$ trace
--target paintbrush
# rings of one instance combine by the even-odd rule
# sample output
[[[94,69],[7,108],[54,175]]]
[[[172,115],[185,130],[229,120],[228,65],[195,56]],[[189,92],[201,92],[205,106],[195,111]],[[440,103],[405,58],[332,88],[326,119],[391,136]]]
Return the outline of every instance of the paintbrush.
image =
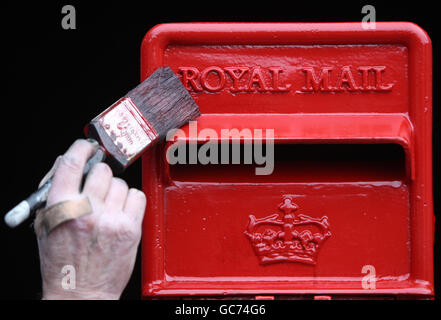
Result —
[[[93,165],[105,159],[115,174],[121,173],[152,145],[164,138],[169,130],[178,128],[200,115],[199,108],[179,79],[169,67],[157,69],[152,75],[96,117],[86,126],[85,131],[87,136],[98,141],[100,146],[95,154],[86,164],[84,172],[84,177]],[[45,204],[52,181],[50,178],[45,184],[7,213],[4,219],[8,226],[15,227],[31,216],[33,212]]]

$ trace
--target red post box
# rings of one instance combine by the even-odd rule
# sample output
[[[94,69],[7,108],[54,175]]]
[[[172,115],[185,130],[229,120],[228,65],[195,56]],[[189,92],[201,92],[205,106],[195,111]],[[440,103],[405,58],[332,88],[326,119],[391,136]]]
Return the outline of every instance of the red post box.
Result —
[[[143,188],[149,198],[143,229],[142,252],[142,297],[234,297],[334,299],[344,297],[434,298],[433,257],[434,221],[432,198],[432,60],[431,41],[425,32],[413,23],[380,22],[375,29],[363,30],[361,23],[196,23],[159,25],[149,31],[142,42],[141,73],[143,80],[159,66],[170,66],[190,92],[199,106],[202,116],[172,140],[158,145],[142,159]],[[249,132],[261,139],[273,139],[274,163],[268,174],[256,174],[258,165],[246,161],[174,164],[167,160],[167,152],[177,141],[190,152],[191,144],[196,144],[196,152],[205,146],[208,137],[219,142],[234,140],[222,130],[239,132],[237,142],[243,150],[249,141],[239,133]]]

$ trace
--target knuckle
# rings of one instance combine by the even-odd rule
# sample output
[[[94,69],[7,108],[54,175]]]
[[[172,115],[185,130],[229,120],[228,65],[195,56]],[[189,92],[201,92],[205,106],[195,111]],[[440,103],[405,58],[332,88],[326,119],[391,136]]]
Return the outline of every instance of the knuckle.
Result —
[[[111,221],[110,220],[105,222],[102,226],[102,232],[108,236],[113,237],[120,241],[135,241],[139,239],[140,235],[140,231],[131,221],[127,220]]]
[[[76,139],[73,144],[76,145],[81,145],[79,146],[83,145],[87,145],[89,143],[84,139]]]
[[[136,240],[138,237],[138,233],[139,233],[136,227],[133,223],[124,223],[118,231],[118,237],[119,239],[132,240]]]
[[[67,169],[77,171],[82,170],[83,164],[79,159],[73,156],[68,155],[64,155],[60,157],[60,162],[59,166],[63,168],[63,167]]]
[[[78,139],[72,144],[72,148],[77,149],[87,149],[92,147],[92,144],[86,140],[84,139]]]
[[[137,200],[142,202],[146,202],[146,195],[140,190],[135,188],[131,188],[129,191],[131,196],[132,196]]]
[[[77,232],[82,232],[89,233],[95,229],[97,221],[93,217],[87,216],[69,221],[70,224],[73,229]]]
[[[105,163],[102,162],[95,164],[93,168],[93,171],[100,174],[100,175],[111,176],[113,175],[111,168]]]
[[[125,189],[128,189],[128,185],[125,180],[122,179],[117,177],[114,177],[113,179],[113,183],[114,183]]]

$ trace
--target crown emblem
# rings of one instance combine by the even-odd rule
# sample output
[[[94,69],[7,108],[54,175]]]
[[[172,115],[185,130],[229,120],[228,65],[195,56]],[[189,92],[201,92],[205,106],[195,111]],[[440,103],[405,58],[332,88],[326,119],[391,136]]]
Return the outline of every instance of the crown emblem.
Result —
[[[284,196],[282,203],[278,207],[282,214],[275,214],[262,218],[257,219],[254,215],[250,215],[247,229],[244,233],[248,237],[261,264],[267,264],[279,262],[297,262],[311,264],[316,264],[316,260],[319,247],[331,234],[327,215],[320,218],[315,218],[302,214],[295,214],[299,207],[293,202],[291,197]]]

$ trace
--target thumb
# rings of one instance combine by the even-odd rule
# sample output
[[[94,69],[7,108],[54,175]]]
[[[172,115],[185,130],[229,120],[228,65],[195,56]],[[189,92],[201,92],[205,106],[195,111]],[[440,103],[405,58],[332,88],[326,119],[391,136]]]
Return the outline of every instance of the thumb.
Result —
[[[54,174],[58,166],[61,156],[58,156],[55,161],[52,167],[43,178],[40,182],[38,186],[38,188],[42,187]]]

